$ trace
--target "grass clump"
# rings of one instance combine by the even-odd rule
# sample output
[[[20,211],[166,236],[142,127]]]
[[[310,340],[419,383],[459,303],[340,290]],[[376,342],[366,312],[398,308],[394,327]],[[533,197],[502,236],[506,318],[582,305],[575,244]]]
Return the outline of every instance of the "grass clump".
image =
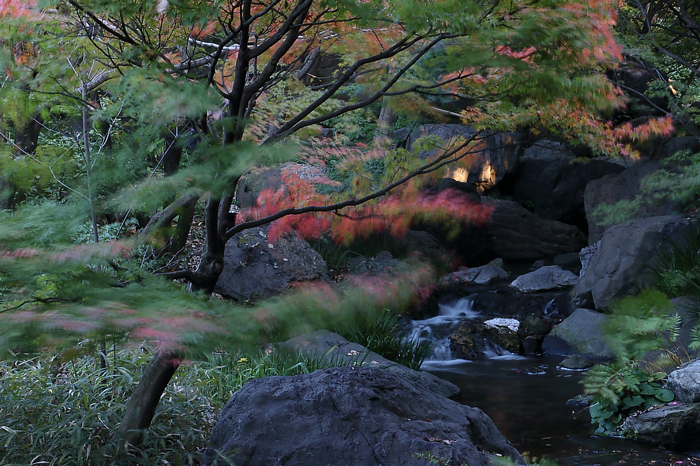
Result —
[[[351,342],[359,344],[376,353],[390,360],[418,371],[430,351],[430,345],[426,342],[420,342],[412,339],[399,336],[401,328],[399,315],[386,309],[379,316],[369,313],[360,314],[346,327],[335,331]]]

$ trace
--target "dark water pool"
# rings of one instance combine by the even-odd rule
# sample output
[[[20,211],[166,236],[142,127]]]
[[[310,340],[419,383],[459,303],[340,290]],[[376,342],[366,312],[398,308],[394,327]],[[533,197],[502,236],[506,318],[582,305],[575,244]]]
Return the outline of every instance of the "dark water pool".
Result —
[[[689,456],[662,451],[628,439],[618,439],[593,436],[587,409],[567,406],[565,401],[583,392],[580,383],[583,373],[557,370],[556,365],[562,358],[523,359],[501,359],[445,365],[427,365],[423,368],[461,387],[463,404],[480,408],[490,416],[501,431],[521,453],[526,453],[537,458],[546,457],[562,465],[636,465],[661,464],[681,466],[685,465],[700,466],[700,460]],[[540,375],[530,375],[534,372],[545,372]]]

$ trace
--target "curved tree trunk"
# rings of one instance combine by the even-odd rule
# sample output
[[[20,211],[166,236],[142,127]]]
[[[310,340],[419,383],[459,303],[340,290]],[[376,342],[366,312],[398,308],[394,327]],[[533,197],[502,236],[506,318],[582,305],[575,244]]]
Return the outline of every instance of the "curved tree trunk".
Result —
[[[159,401],[166,387],[180,364],[180,360],[177,354],[171,351],[159,351],[147,366],[141,379],[128,403],[126,412],[117,432],[120,444],[120,452],[125,453],[129,445],[139,445],[143,441],[145,430],[149,428]]]

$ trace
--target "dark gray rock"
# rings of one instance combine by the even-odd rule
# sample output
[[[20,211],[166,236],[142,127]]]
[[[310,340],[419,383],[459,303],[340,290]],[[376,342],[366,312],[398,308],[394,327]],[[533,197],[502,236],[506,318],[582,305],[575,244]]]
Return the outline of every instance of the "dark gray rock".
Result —
[[[700,360],[697,360],[684,364],[678,369],[669,374],[667,383],[665,388],[673,391],[676,400],[686,403],[696,403],[700,402]]]
[[[327,267],[321,256],[305,241],[292,233],[288,233],[274,244],[268,241],[268,228],[257,227],[234,236],[227,242],[224,259],[224,269],[218,280],[216,290],[223,295],[241,301],[247,301],[253,299],[262,299],[275,296],[295,282],[309,281],[323,279],[327,276]]]
[[[556,265],[541,267],[534,271],[520,276],[514,280],[510,285],[523,292],[534,292],[559,289],[574,285],[578,279],[577,275]]]
[[[574,307],[587,307],[597,309],[606,309],[612,300],[649,281],[650,274],[647,268],[661,248],[672,242],[681,244],[692,229],[694,224],[692,220],[684,216],[672,215],[635,220],[612,227],[604,233],[599,249],[594,253],[586,270],[572,291]]]
[[[568,146],[564,143],[547,139],[543,139],[538,141],[531,146],[524,150],[522,157],[523,161],[538,160],[565,159],[571,159],[575,157],[573,153]]]
[[[302,179],[309,180],[325,176],[325,171],[321,168],[312,165],[289,162],[279,166],[254,168],[250,171],[241,177],[236,187],[235,199],[241,208],[245,208],[254,207],[259,196],[263,190],[270,190],[274,192],[281,190],[286,190],[284,195],[288,194],[287,186],[285,176],[292,173]]]
[[[416,371],[381,356],[356,343],[351,343],[343,337],[335,333],[325,330],[319,330],[312,333],[299,336],[279,345],[294,350],[300,350],[318,356],[324,356],[333,360],[337,358],[345,361],[348,365],[365,366],[373,368],[382,368],[392,371],[401,372],[404,376],[420,386],[451,399],[460,398],[460,390],[457,386],[430,373],[421,371]]]
[[[425,140],[426,146],[420,153],[420,157],[427,157],[432,154],[435,150],[448,148],[445,144],[460,137],[466,140],[477,134],[475,130],[469,126],[457,124],[429,124],[416,127],[411,133],[408,139],[407,148],[411,149],[418,139],[430,137],[435,141],[432,143],[428,143]]]
[[[368,275],[373,275],[390,273],[400,267],[403,263],[398,259],[394,258],[388,251],[380,251],[377,255],[371,258],[363,256],[355,256],[348,260],[348,273],[355,275],[361,274]]]
[[[608,358],[614,356],[605,341],[605,336],[601,326],[606,318],[603,314],[587,309],[576,309],[573,313],[551,331],[544,340],[542,346],[543,350],[546,354],[563,355],[577,354],[593,358]]]
[[[590,368],[593,364],[592,362],[583,356],[579,355],[569,355],[556,367],[567,370],[578,371],[584,370]]]
[[[420,387],[400,373],[379,369],[340,367],[292,377],[270,377],[251,381],[233,396],[222,411],[219,421],[213,430],[205,464],[248,466],[353,466],[429,464],[427,460],[417,459],[416,455],[428,452],[453,464],[481,465],[488,462],[492,453],[508,456],[523,461],[517,451],[499,432],[491,420],[481,410],[465,406]],[[228,455],[232,462],[216,459],[220,455]]]
[[[404,238],[404,241],[408,250],[412,253],[416,253],[426,259],[443,264],[448,264],[451,258],[450,254],[433,235],[425,231],[408,230]]]
[[[531,206],[535,214],[545,219],[556,220],[586,228],[586,213],[584,207],[584,191],[589,183],[606,175],[619,173],[625,169],[618,165],[607,161],[585,159],[585,162],[566,157],[567,158],[542,158],[526,160],[521,160],[516,174],[511,194],[516,201],[522,204]]]
[[[700,404],[673,404],[628,417],[618,429],[619,433],[656,445],[662,445],[666,448],[678,451],[697,450],[700,446]]]
[[[450,280],[467,284],[468,283],[483,285],[499,280],[507,279],[510,274],[501,268],[489,265],[485,265],[483,266],[471,268],[461,267],[455,272],[449,275]]]
[[[472,247],[485,247],[495,256],[508,260],[536,260],[548,258],[560,254],[577,252],[586,245],[586,237],[579,229],[574,226],[555,221],[540,218],[513,201],[501,200],[484,197],[482,201],[484,205],[494,208],[491,215],[484,226],[480,227],[484,232],[485,241],[483,245],[473,244]]]
[[[671,156],[681,151],[689,151],[692,155],[700,151],[700,140],[693,136],[684,136],[670,139],[666,145],[667,151],[667,156]]]
[[[262,167],[253,169],[241,177],[236,187],[235,197],[238,204],[241,208],[247,208],[254,207],[261,192],[268,189],[276,192],[282,186],[281,173],[280,167]]]
[[[662,216],[682,211],[683,204],[666,200],[660,202],[654,197],[662,191],[656,190],[643,194],[640,185],[642,178],[652,174],[661,169],[661,163],[656,161],[647,161],[627,169],[617,175],[607,175],[592,181],[586,186],[584,196],[585,211],[588,221],[588,244],[592,245],[601,239],[605,231],[616,223],[609,222],[605,223],[601,217],[595,213],[596,209],[603,204],[612,205],[622,200],[633,201],[639,196],[642,201],[637,208],[626,217],[616,221],[620,223],[633,219],[641,219],[653,216]]]

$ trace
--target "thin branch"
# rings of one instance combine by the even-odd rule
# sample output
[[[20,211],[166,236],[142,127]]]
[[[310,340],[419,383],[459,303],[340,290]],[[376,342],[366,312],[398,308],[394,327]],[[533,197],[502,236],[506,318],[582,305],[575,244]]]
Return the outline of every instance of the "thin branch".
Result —
[[[178,270],[178,271],[158,273],[154,275],[169,279],[185,279],[191,282],[195,282],[197,279],[195,273],[189,270]]]
[[[385,52],[358,61],[329,89],[320,97],[297,115],[282,126],[272,135],[263,141],[264,144],[278,140],[304,127],[319,123],[356,109],[363,108],[379,99],[421,58],[438,43],[453,36],[444,34],[440,34],[423,48],[386,83],[384,87],[371,96],[364,100],[318,117],[307,120],[303,120],[336,93],[336,92],[361,66],[395,56],[424,38],[423,36],[418,36],[411,40],[404,38]]]
[[[128,43],[132,45],[138,45],[136,41],[129,37],[128,32],[124,28],[124,22],[122,22],[122,32],[119,31],[109,26],[93,13],[87,10],[81,5],[74,0],[69,0],[70,4],[79,11],[86,15],[101,27],[101,28],[121,41]]]
[[[61,302],[73,302],[76,300],[71,300],[60,298],[41,298],[35,297],[30,300],[26,300],[18,305],[13,307],[0,310],[0,313],[8,312],[11,311],[16,310],[28,304],[36,303],[47,304]]]

